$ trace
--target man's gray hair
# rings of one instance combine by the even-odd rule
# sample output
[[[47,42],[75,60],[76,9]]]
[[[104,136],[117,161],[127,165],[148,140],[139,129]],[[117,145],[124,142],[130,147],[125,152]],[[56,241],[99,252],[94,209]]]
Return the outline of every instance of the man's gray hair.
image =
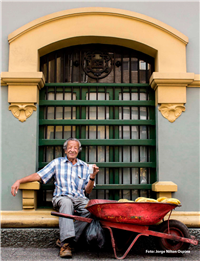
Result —
[[[82,149],[81,144],[79,140],[75,138],[68,138],[63,145],[63,149],[66,150],[67,148],[68,142],[71,141],[77,141],[79,144],[79,151],[80,153]]]

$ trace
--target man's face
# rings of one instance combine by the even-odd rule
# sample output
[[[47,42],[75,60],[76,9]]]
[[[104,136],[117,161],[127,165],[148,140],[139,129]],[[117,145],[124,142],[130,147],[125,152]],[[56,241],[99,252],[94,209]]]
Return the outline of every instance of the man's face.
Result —
[[[68,159],[75,159],[77,157],[79,150],[79,143],[76,141],[68,141],[67,148],[65,151],[66,154]]]

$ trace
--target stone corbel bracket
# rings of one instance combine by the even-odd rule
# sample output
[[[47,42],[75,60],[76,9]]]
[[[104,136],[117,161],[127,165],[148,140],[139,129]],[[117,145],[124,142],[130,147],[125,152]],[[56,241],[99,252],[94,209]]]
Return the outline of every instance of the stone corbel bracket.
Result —
[[[167,119],[168,119],[168,121],[172,123],[181,115],[184,110],[185,112],[185,106],[182,104],[163,104],[158,108],[162,115]]]
[[[36,104],[40,103],[39,102],[39,90],[44,87],[45,80],[44,76],[42,72],[2,72],[1,75],[1,84],[3,85],[7,85],[8,87],[8,102],[12,104],[9,107],[9,109],[16,118],[21,122],[25,122],[27,118],[31,116],[34,113],[32,112],[37,110]]]
[[[194,73],[162,73],[154,72],[150,79],[150,83],[151,87],[155,90],[155,105],[161,105],[158,109],[161,113],[168,121],[172,123],[185,111],[186,95],[186,87],[199,87],[200,85],[199,75],[195,75]]]
[[[33,104],[12,104],[9,106],[9,110],[11,110],[12,114],[22,122],[26,121],[26,119],[32,115],[33,111],[36,111],[37,107]]]

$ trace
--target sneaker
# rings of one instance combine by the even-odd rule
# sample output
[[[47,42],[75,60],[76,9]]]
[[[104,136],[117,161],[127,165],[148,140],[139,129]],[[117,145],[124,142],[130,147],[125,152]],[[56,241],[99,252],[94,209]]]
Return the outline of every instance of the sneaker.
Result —
[[[69,243],[66,243],[61,247],[60,252],[60,257],[72,257],[71,247],[70,249]]]

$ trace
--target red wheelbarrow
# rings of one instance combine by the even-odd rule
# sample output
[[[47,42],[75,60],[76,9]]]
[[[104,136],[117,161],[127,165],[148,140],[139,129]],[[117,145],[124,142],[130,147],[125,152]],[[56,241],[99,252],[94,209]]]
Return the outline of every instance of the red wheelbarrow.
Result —
[[[182,253],[189,248],[190,244],[197,245],[198,241],[192,236],[190,236],[188,228],[182,223],[176,220],[169,220],[172,210],[179,206],[171,203],[151,202],[120,202],[112,200],[99,200],[95,199],[89,201],[86,208],[93,215],[98,218],[103,228],[107,228],[110,232],[112,245],[116,259],[124,259],[140,236],[154,236],[158,238],[158,243],[161,250],[166,251],[166,253]],[[122,257],[118,257],[116,253],[115,240],[113,235],[112,228],[130,231],[138,233]],[[81,221],[91,223],[93,219],[74,215],[70,215],[57,212],[51,212],[52,215]],[[170,213],[168,220],[161,223],[158,227],[158,231],[150,230],[148,226],[154,225],[162,220],[169,211]]]

